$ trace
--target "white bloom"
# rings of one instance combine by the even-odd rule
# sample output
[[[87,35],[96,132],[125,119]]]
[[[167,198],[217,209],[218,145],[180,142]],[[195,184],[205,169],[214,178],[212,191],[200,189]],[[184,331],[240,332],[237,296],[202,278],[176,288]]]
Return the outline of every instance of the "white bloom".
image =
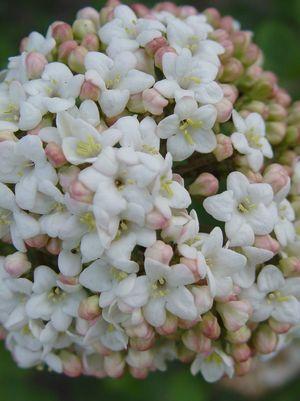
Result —
[[[177,100],[184,96],[189,96],[193,97],[199,102],[203,104],[211,103],[214,104],[219,102],[223,97],[223,93],[221,88],[215,81],[219,69],[213,64],[192,56],[191,52],[187,49],[183,49],[179,55],[172,53],[166,53],[163,57],[163,72],[166,79],[157,82],[154,86],[155,89],[167,98],[174,98]]]
[[[238,150],[240,153],[245,154],[249,165],[255,172],[259,171],[263,166],[264,156],[268,158],[273,158],[273,153],[272,148],[265,136],[266,135],[265,128],[265,124],[263,118],[257,113],[251,113],[244,119],[234,110],[232,114],[234,124],[237,131],[231,135],[231,138],[234,148]]]
[[[31,103],[28,99],[24,89],[20,82],[16,81],[11,81],[13,82],[0,84],[0,130],[6,130],[14,132],[18,131],[19,129],[24,130],[29,130],[35,128],[40,122],[42,118],[42,114],[38,107]]]
[[[113,351],[119,351],[123,350],[127,348],[128,338],[124,331],[118,326],[108,322],[106,322],[103,318],[99,318],[95,324],[91,326],[86,335],[84,340],[87,345],[97,348],[97,343],[99,343],[103,346]]]
[[[77,317],[77,312],[80,302],[85,296],[85,295],[79,284],[64,284],[57,274],[50,268],[45,266],[40,266],[35,269],[34,273],[33,294],[27,302],[26,307],[26,312],[31,319],[40,319],[51,322],[54,328],[58,331],[64,331],[68,329],[74,317]]]
[[[26,248],[23,240],[33,237],[39,234],[40,230],[39,223],[31,216],[27,214],[18,207],[16,203],[15,197],[12,191],[4,184],[0,183],[0,238],[10,235],[12,242],[16,249],[22,252],[26,252]]]
[[[135,68],[137,61],[135,56],[129,52],[123,52],[117,55],[114,60],[103,54],[98,52],[89,52],[85,59],[86,75],[86,79],[92,82],[101,89],[100,94],[99,101],[101,108],[105,115],[109,117],[116,116],[124,111],[129,99],[130,95],[136,94],[142,92],[146,89],[152,87],[155,81],[153,76],[137,70]]]
[[[106,51],[109,56],[115,58],[121,51],[127,51],[134,52],[141,46],[145,45],[153,39],[160,37],[165,30],[166,30],[163,24],[156,20],[149,19],[137,18],[134,12],[126,5],[119,5],[114,8],[114,18],[109,22],[102,26],[99,31],[99,36],[102,42],[108,46]]]
[[[272,265],[268,265],[262,269],[257,278],[257,284],[242,292],[242,296],[250,301],[253,308],[253,314],[251,317],[252,320],[258,322],[268,319],[270,316],[282,323],[298,324],[300,320],[300,304],[297,298],[300,294],[300,283],[299,278],[289,278],[285,279],[281,271],[276,267]]]
[[[152,259],[146,257],[144,264],[147,277],[149,298],[148,302],[143,309],[144,316],[149,323],[154,326],[159,326],[163,325],[166,319],[166,310],[182,319],[193,320],[197,318],[197,311],[192,294],[185,286],[194,282],[194,278],[191,272],[185,265],[181,264],[169,266]]]
[[[191,371],[194,376],[200,371],[203,376],[205,380],[211,383],[219,380],[225,375],[232,379],[234,372],[234,360],[222,351],[216,348],[209,356],[198,354],[191,366]]]
[[[227,181],[227,191],[217,195],[206,198],[203,203],[205,210],[217,220],[225,222],[225,230],[231,246],[245,246],[253,244],[255,235],[263,235],[268,234],[273,231],[276,217],[276,209],[273,200],[273,190],[269,184],[251,184],[245,176],[237,171],[229,174]]]
[[[196,101],[192,98],[186,97],[182,97],[176,104],[173,114],[162,120],[158,125],[157,131],[160,138],[167,139],[167,150],[172,154],[174,161],[181,161],[186,159],[196,151],[200,153],[209,153],[216,147],[217,143],[215,135],[212,129],[216,121],[217,112],[214,106],[210,105],[206,105],[199,108]]]
[[[37,52],[42,54],[46,56],[52,51],[56,44],[55,40],[51,37],[47,36],[46,38],[41,35],[40,33],[36,32],[35,32],[30,33],[30,34],[26,40],[24,51],[29,53],[30,52]]]
[[[47,112],[56,113],[70,109],[75,105],[75,100],[79,95],[82,84],[84,80],[84,76],[80,74],[74,75],[71,71],[65,64],[58,62],[48,63],[46,66],[41,79],[32,80],[24,84],[24,88],[29,96],[29,101],[41,111],[44,116]]]

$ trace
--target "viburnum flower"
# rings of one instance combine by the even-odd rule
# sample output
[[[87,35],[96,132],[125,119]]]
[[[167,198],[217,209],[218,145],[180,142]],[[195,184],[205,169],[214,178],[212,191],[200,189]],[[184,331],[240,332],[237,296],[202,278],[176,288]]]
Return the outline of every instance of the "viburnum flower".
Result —
[[[205,210],[217,220],[224,221],[226,234],[230,240],[231,246],[241,246],[252,245],[254,242],[255,235],[264,235],[270,233],[274,228],[276,217],[276,212],[273,201],[273,191],[270,185],[261,183],[257,184],[251,184],[245,176],[238,172],[232,172],[227,179],[227,190],[221,194],[212,196],[205,199],[204,204]]]
[[[208,382],[247,374],[259,360],[273,357],[290,344],[300,323],[299,146],[299,102],[293,103],[273,73],[264,71],[262,51],[252,42],[252,34],[241,30],[240,25],[230,17],[222,17],[217,10],[210,8],[200,13],[193,7],[160,2],[152,10],[141,4],[123,5],[117,0],[110,0],[100,12],[90,6],[78,11],[73,25],[58,20],[51,24],[45,36],[34,31],[21,41],[19,55],[9,58],[7,67],[0,75],[0,335],[17,364],[24,368],[47,366],[55,372],[73,377],[84,375],[119,378],[125,371],[141,380],[154,370],[166,371],[169,361],[178,360],[190,364],[193,375],[200,372]]]
[[[250,167],[256,172],[260,170],[263,165],[263,157],[272,158],[273,154],[272,148],[265,136],[266,135],[265,124],[263,119],[259,113],[251,113],[244,119],[234,110],[232,114],[234,124],[237,131],[231,135],[231,138],[234,148],[238,150],[241,154],[245,154]]]

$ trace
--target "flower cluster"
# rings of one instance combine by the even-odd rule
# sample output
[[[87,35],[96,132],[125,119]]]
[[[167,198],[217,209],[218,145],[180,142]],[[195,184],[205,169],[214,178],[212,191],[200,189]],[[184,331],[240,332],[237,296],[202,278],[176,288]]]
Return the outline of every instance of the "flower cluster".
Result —
[[[177,359],[190,364],[193,375],[200,371],[207,381],[216,381],[224,376],[243,375],[250,371],[254,359],[277,353],[292,337],[292,330],[300,321],[300,108],[278,84],[275,74],[263,70],[261,50],[252,42],[252,33],[241,31],[237,22],[212,8],[200,13],[192,7],[160,2],[151,10],[141,4],[123,5],[117,0],[110,0],[100,12],[90,7],[80,10],[73,25],[54,21],[45,37],[35,31],[21,41],[20,55],[10,58],[6,70],[1,73],[0,96],[0,333],[18,365],[23,368],[48,366],[52,370],[73,377],[83,375],[119,377],[127,370],[136,378],[144,378],[151,370],[166,370],[166,362]]]

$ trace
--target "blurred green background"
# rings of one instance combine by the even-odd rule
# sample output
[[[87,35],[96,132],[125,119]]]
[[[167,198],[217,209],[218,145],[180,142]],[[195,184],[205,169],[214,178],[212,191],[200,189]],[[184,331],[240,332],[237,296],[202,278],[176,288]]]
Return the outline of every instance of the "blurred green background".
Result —
[[[209,385],[203,382],[200,377],[193,378],[186,367],[172,365],[167,373],[153,373],[144,381],[137,381],[127,376],[119,380],[98,380],[89,378],[69,379],[44,372],[24,371],[17,368],[1,343],[0,348],[0,401],[81,401],[85,400],[110,401],[239,401],[246,398],[217,385]],[[264,49],[266,68],[274,71],[279,75],[281,85],[289,90],[295,100],[300,97],[300,0],[221,0],[203,1],[186,0],[188,4],[192,4],[201,9],[211,6],[216,7],[224,14],[230,14],[240,21],[243,28],[255,31],[255,41]],[[17,54],[20,39],[34,29],[44,34],[49,24],[55,20],[63,20],[71,22],[79,8],[88,5],[92,5],[99,9],[105,2],[98,0],[0,0],[0,67],[4,68],[8,57]],[[282,388],[265,396],[260,400],[285,401],[299,401],[300,381],[295,380]],[[144,4],[152,4],[152,1],[146,0]]]

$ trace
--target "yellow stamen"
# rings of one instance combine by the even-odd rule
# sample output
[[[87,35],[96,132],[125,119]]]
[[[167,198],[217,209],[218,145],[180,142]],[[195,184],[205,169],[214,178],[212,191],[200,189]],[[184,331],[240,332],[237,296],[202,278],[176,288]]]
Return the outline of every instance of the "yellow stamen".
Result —
[[[88,212],[84,214],[79,218],[80,223],[85,224],[87,227],[89,232],[94,231],[96,227],[95,219],[93,214],[90,212]]]
[[[77,142],[76,152],[79,156],[86,157],[93,157],[97,156],[100,152],[102,147],[100,143],[97,143],[92,135],[88,135],[87,137],[87,141],[86,142],[82,141]]]

